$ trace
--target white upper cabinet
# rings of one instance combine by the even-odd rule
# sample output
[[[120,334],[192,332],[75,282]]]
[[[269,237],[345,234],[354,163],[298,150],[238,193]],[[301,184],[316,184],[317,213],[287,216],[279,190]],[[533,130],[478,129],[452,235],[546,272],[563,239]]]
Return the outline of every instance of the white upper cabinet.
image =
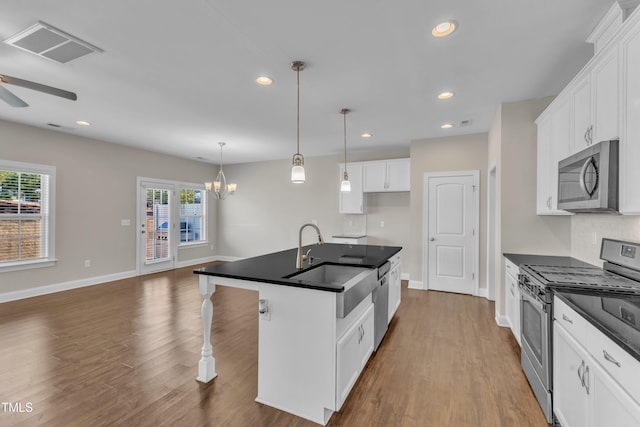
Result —
[[[351,192],[345,192],[339,191],[339,213],[346,214],[364,214],[366,211],[366,205],[365,196],[363,192],[363,165],[360,163],[347,163],[347,170],[351,187]],[[339,189],[340,182],[343,180],[344,170],[344,164],[339,164],[339,179],[335,187]]]
[[[570,213],[557,209],[558,179],[558,162],[569,155],[571,114],[571,104],[566,96],[555,100],[552,108],[548,109],[537,121],[538,128],[537,177],[537,203],[536,210],[538,215],[566,215]]]
[[[619,69],[619,61],[618,48],[615,44],[609,46],[607,49],[601,52],[598,58],[594,63],[591,75],[592,97],[593,102],[592,111],[592,130],[591,134],[593,142],[597,142],[607,140],[618,139],[620,135],[619,128],[619,94],[620,94],[618,73]]]
[[[625,32],[620,43],[620,54],[622,58],[621,97],[621,132],[619,158],[619,205],[621,213],[634,214],[640,214],[640,192],[637,187],[640,180],[640,169],[637,164],[640,157],[640,14],[638,9],[628,20],[629,30]]]
[[[410,159],[406,158],[402,159],[397,159],[363,162],[364,168],[363,177],[364,175],[364,184],[363,186],[364,192],[395,192],[410,191]]]
[[[578,152],[592,143],[592,131],[593,129],[591,117],[591,99],[590,76],[587,72],[580,80],[576,81],[570,93],[571,101],[571,136],[570,153]]]

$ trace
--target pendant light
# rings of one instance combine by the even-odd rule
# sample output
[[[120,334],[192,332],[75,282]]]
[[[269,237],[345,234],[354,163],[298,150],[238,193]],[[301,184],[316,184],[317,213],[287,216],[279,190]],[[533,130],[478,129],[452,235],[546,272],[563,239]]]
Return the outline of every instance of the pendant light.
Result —
[[[229,195],[233,195],[237,188],[237,184],[233,183],[227,183],[226,178],[223,172],[222,165],[222,153],[223,147],[227,144],[224,142],[219,142],[220,150],[220,168],[218,173],[213,183],[209,182],[205,182],[205,187],[207,191],[213,194],[215,198],[219,200],[223,200]]]
[[[346,126],[346,115],[352,110],[344,108],[339,111],[343,115],[344,129],[344,171],[343,180],[341,183],[340,192],[351,192],[351,184],[349,180],[347,169],[347,149]]]
[[[291,63],[291,69],[297,72],[297,151],[292,158],[291,183],[305,183],[304,158],[300,151],[300,82],[299,73],[305,68],[305,63],[301,61],[295,61]]]

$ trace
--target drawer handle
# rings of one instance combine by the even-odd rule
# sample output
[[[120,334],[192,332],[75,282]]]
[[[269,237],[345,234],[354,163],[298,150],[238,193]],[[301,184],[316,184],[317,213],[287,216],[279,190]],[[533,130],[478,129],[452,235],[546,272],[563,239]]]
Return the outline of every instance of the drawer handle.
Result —
[[[584,387],[585,386],[583,372],[580,371],[583,369],[584,369],[584,359],[581,364],[578,368],[577,371],[578,377],[580,380],[582,387]]]
[[[589,384],[589,377],[590,379],[589,372],[590,374],[589,366],[587,365],[584,372],[584,375],[586,375],[586,379],[584,379],[584,384],[586,391],[587,395],[589,395],[590,394],[589,389],[590,389]]]
[[[605,350],[603,350],[604,359],[614,364],[618,367],[621,367],[621,364],[614,358]]]
[[[573,321],[568,317],[564,314],[562,314],[562,319],[567,322],[571,324],[573,324]]]

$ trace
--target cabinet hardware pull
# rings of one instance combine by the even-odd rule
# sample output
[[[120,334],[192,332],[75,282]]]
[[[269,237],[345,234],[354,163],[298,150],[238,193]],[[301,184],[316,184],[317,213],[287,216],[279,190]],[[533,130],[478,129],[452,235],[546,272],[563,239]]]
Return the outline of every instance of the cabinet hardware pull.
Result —
[[[589,395],[589,366],[587,365],[583,376],[586,375],[586,379],[584,380],[584,384],[586,391],[587,395]]]
[[[584,387],[585,386],[583,374],[580,370],[584,368],[584,362],[583,360],[581,364],[578,368],[577,371],[578,377],[580,380],[582,387]]]
[[[621,364],[614,358],[605,350],[603,350],[603,354],[605,359],[610,362],[614,364],[619,367],[621,367]]]
[[[573,324],[573,321],[564,314],[563,313],[562,318],[563,320],[571,324]]]

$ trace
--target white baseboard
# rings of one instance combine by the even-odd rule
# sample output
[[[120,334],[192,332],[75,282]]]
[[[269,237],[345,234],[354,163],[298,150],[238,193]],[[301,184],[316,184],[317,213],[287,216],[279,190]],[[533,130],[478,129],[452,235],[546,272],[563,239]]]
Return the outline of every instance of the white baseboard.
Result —
[[[483,297],[487,299],[488,299],[488,288],[478,288],[477,296],[479,297]]]
[[[410,276],[409,273],[401,273],[401,280],[409,281],[410,280]]]
[[[423,286],[423,281],[409,280],[408,288],[411,289],[420,289],[420,290],[424,289]]]
[[[123,272],[86,278],[60,283],[41,286],[14,291],[0,293],[0,303],[8,302],[43,295],[74,289],[90,286],[133,277],[138,273],[134,270]],[[194,265],[217,261],[235,261],[243,258],[222,256],[208,257],[183,261],[176,263],[176,268],[182,268]]]
[[[0,303],[18,300],[38,296],[64,291],[79,288],[96,285],[99,284],[134,277],[136,276],[136,270],[93,277],[60,283],[36,287],[3,293],[0,293]]]
[[[503,315],[496,315],[495,319],[497,324],[502,327],[511,327],[510,321],[509,320],[507,316]]]

